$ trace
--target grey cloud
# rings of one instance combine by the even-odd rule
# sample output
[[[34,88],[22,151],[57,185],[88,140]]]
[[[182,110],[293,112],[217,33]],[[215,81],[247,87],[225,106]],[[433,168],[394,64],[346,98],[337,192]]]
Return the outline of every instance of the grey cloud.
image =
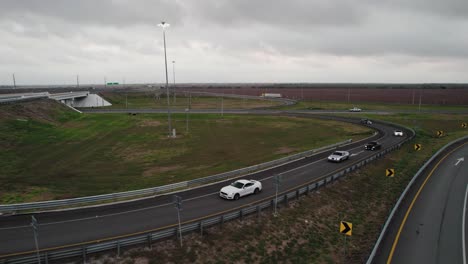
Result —
[[[175,23],[179,22],[182,16],[182,11],[179,5],[175,1],[167,0],[138,0],[134,1],[130,0],[81,0],[77,1],[71,0],[51,0],[29,1],[3,0],[0,4],[0,17],[12,19],[21,19],[30,15],[37,16],[49,17],[69,23],[98,24],[117,26],[125,26],[135,24],[152,24],[156,25],[160,20],[165,18],[170,19]]]

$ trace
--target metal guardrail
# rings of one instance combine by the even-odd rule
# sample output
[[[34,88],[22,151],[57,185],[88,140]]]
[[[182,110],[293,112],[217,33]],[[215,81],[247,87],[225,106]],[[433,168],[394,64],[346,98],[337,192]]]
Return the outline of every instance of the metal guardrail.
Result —
[[[155,187],[137,190],[92,196],[67,199],[38,202],[16,204],[0,205],[0,213],[15,213],[23,211],[40,210],[63,207],[70,207],[94,203],[100,203],[108,201],[113,201],[155,195],[175,190],[196,186],[201,184],[224,180],[232,177],[239,176],[257,171],[263,169],[284,164],[294,160],[310,156],[319,152],[333,149],[351,142],[351,139],[316,149],[299,153],[275,160],[223,173],[187,181]]]
[[[468,139],[468,135],[464,137],[460,138],[450,142],[437,151],[416,173],[406,187],[402,193],[394,206],[385,223],[370,255],[366,263],[367,264],[371,264],[374,260],[374,258],[379,248],[384,236],[387,234],[388,228],[395,214],[400,208],[399,208],[402,202],[409,190],[413,185],[414,183],[428,166],[444,151],[452,145],[464,140]]]
[[[413,133],[410,137],[405,140],[375,154],[370,157],[361,159],[356,163],[345,169],[328,174],[319,179],[304,184],[291,191],[280,192],[277,199],[270,199],[254,204],[249,205],[243,208],[227,213],[196,220],[185,224],[181,226],[181,234],[196,231],[203,235],[204,229],[217,224],[221,225],[228,221],[240,218],[240,220],[249,215],[255,214],[259,216],[261,211],[280,203],[287,203],[292,199],[297,199],[302,195],[306,195],[342,177],[347,173],[351,172],[375,160],[400,147],[409,140],[413,139],[415,135],[413,129],[407,129]],[[120,255],[122,247],[145,244],[151,245],[153,241],[170,238],[171,237],[178,237],[179,227],[175,224],[164,229],[144,234],[111,241],[106,241],[65,249],[47,251],[43,251],[39,253],[41,261],[45,263],[62,259],[81,257],[85,263],[88,254],[106,251],[115,250],[116,254]],[[37,256],[34,254],[22,257],[13,257],[6,259],[0,260],[0,264],[32,264],[37,263]]]

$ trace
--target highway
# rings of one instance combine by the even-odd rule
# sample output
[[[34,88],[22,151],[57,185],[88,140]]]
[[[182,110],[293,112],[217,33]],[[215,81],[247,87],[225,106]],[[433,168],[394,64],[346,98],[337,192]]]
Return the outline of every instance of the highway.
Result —
[[[396,263],[401,264],[408,263],[423,263],[427,264],[436,263],[466,263],[466,238],[468,186],[468,142],[454,147],[445,152],[424,173],[407,197],[401,208],[390,226],[389,232],[384,239],[373,263]]]
[[[177,223],[177,213],[171,201],[173,195],[163,195],[136,201],[90,208],[35,214],[39,224],[39,245],[42,250],[73,246],[119,238],[161,229]],[[272,198],[275,191],[273,180],[273,175],[280,174],[284,177],[280,187],[281,193],[303,184],[333,173],[373,154],[373,152],[363,150],[363,145],[371,140],[377,140],[386,148],[402,141],[409,135],[409,131],[405,131],[405,137],[392,137],[393,127],[375,122],[372,126],[380,133],[367,140],[350,144],[339,149],[351,151],[351,160],[336,164],[327,162],[326,158],[330,153],[322,153],[281,166],[255,173],[243,178],[260,180],[263,185],[263,190],[259,195],[245,197],[237,201],[229,201],[219,198],[218,192],[221,187],[228,184],[231,180],[176,193],[183,198],[181,217],[183,222],[194,221],[212,215],[226,212],[257,203]],[[31,221],[31,215],[0,216],[0,259],[5,257],[32,253],[35,247],[32,229],[29,225]],[[334,119],[345,121],[349,119],[335,117]],[[358,119],[352,122],[359,123]]]

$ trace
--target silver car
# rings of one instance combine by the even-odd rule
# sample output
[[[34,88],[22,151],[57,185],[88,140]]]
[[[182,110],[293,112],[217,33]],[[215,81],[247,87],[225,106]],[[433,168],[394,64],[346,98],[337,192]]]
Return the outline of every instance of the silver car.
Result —
[[[340,162],[349,159],[350,155],[351,154],[347,151],[335,151],[328,157],[328,161],[333,162]]]

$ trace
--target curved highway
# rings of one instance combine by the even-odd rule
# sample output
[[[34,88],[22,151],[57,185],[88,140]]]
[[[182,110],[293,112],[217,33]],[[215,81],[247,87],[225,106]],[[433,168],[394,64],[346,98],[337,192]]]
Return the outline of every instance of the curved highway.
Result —
[[[421,175],[420,184],[413,190],[401,212],[394,219],[389,233],[382,242],[379,252],[374,259],[373,263],[396,263],[400,264],[409,263],[424,263],[429,264],[434,263],[466,263],[467,243],[466,239],[467,225],[468,173],[468,141],[444,153],[425,174]]]
[[[34,214],[38,222],[39,244],[41,250],[55,249],[114,239],[148,232],[168,227],[177,223],[177,213],[171,201],[172,194],[158,196],[137,201],[95,207],[64,211]],[[374,154],[370,151],[364,151],[363,145],[371,140],[378,140],[384,148],[392,146],[404,140],[410,132],[405,133],[405,137],[394,137],[392,133],[394,128],[389,125],[374,122],[373,126],[379,133],[367,140],[350,144],[339,149],[350,151],[351,155],[350,159],[341,163],[330,163],[325,160],[330,152],[322,153],[281,166],[255,173],[243,178],[260,180],[264,187],[260,194],[243,198],[237,201],[229,201],[219,198],[218,191],[231,180],[176,193],[183,198],[181,217],[182,222],[194,221],[212,215],[230,211],[269,199],[274,196],[275,190],[273,180],[273,175],[282,174],[281,193],[311,181],[319,179],[349,166]],[[25,254],[33,253],[35,248],[30,215],[0,216],[0,259]],[[353,121],[344,118],[332,117],[339,120],[358,123],[358,118]]]

